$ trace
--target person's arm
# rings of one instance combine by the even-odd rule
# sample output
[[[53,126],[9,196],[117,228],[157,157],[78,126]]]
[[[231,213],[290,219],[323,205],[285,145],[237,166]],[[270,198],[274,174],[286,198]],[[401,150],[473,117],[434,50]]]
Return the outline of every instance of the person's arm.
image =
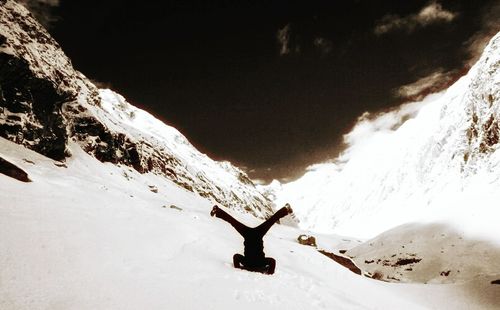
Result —
[[[249,228],[248,227],[238,221],[226,212],[220,208],[216,205],[215,205],[210,213],[211,216],[215,216],[223,220],[224,220],[230,224],[243,236],[245,230]]]
[[[266,234],[269,229],[281,218],[287,216],[287,215],[292,213],[293,211],[289,204],[287,203],[284,207],[279,210],[272,216],[263,223],[255,228],[260,232],[262,236]]]

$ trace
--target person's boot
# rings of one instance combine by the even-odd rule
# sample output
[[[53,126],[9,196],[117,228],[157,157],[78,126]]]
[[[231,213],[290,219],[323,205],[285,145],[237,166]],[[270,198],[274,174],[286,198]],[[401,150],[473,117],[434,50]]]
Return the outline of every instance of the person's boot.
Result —
[[[234,268],[243,269],[245,269],[242,263],[244,258],[241,254],[234,254],[233,259],[233,264]]]

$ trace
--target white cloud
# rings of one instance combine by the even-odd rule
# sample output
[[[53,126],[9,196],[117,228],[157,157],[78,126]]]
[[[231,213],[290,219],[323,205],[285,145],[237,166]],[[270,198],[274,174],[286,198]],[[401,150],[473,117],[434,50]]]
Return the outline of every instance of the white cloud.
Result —
[[[366,112],[361,116],[358,119],[355,126],[349,133],[344,135],[344,144],[347,146],[345,150],[337,160],[340,162],[345,162],[365,151],[365,146],[373,142],[376,137],[391,135],[407,121],[416,117],[419,111],[430,102],[431,102],[441,95],[437,94],[426,97],[423,101],[407,103],[400,106],[390,111],[373,114]]]
[[[432,24],[450,22],[458,15],[456,13],[446,10],[438,3],[433,1],[423,8],[417,13],[401,17],[398,15],[385,15],[382,19],[378,21],[374,30],[375,34],[381,35],[394,30],[401,29],[411,32],[420,27],[424,27]]]
[[[469,68],[478,60],[487,44],[494,35],[500,31],[500,2],[497,2],[484,8],[480,21],[481,25],[480,30],[473,34],[464,44],[465,49],[468,54],[468,58],[463,61],[464,68]],[[445,71],[441,68],[440,68],[412,83],[404,85],[394,90],[394,94],[399,97],[412,100],[420,100],[428,94],[439,91],[445,88],[453,82],[458,75],[459,70]],[[446,18],[446,14],[438,13],[438,9],[426,10],[427,6],[418,14],[426,17],[428,20],[432,19],[428,16],[438,16],[441,14],[442,18]]]
[[[49,28],[59,19],[55,14],[54,16],[53,8],[60,6],[60,0],[17,0],[22,4],[33,14],[38,21],[47,28]]]
[[[399,97],[415,100],[419,100],[427,95],[441,90],[447,86],[453,81],[454,71],[448,71],[446,72],[440,68],[435,71],[423,77],[412,83],[407,84],[400,87],[394,90],[395,95]]]
[[[91,78],[90,80],[97,88],[102,89],[112,89],[113,87],[113,85],[109,82],[105,82],[97,80]]]
[[[300,46],[297,44],[292,44],[291,39],[291,23],[287,24],[282,28],[278,29],[276,36],[279,46],[279,52],[280,56],[282,56],[294,53],[295,54],[299,54],[301,51]]]
[[[417,15],[416,20],[422,25],[427,25],[436,22],[450,22],[456,17],[456,13],[451,12],[443,9],[441,5],[435,2],[432,2],[427,6],[422,9]]]
[[[320,52],[324,55],[329,54],[331,51],[333,47],[333,43],[329,40],[325,38],[321,37],[316,37],[313,42],[313,45],[317,48],[318,48]]]
[[[277,38],[278,42],[280,45],[280,55],[286,55],[290,53],[289,41],[290,39],[290,24],[286,24],[283,28],[277,30]]]

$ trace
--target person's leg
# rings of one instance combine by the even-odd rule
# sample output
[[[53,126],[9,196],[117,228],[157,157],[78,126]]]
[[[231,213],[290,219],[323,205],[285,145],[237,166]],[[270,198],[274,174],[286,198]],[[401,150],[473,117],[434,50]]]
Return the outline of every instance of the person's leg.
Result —
[[[284,207],[279,210],[272,216],[267,220],[266,221],[255,228],[259,232],[261,236],[264,236],[271,227],[281,218],[293,212],[291,208],[287,203]]]
[[[226,212],[217,206],[214,206],[210,214],[211,216],[215,216],[224,220],[230,224],[244,237],[245,237],[245,231],[249,229],[247,226],[241,223],[234,218]]]
[[[244,269],[243,266],[244,266],[243,264],[244,260],[244,256],[240,254],[234,254],[233,259],[233,264],[235,268]]]
[[[271,275],[274,274],[276,266],[276,261],[275,259],[270,257],[267,257],[265,258],[266,262],[267,271],[266,273]]]

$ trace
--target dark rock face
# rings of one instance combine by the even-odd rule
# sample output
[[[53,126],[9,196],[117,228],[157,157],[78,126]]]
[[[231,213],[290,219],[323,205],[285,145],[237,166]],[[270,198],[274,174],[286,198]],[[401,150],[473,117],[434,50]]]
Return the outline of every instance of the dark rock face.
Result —
[[[50,62],[61,62],[61,68],[55,67],[50,70],[46,69],[51,65],[47,61],[43,62],[40,55],[33,50],[33,46],[49,46],[56,50],[60,47],[41,26],[31,20],[29,12],[11,1],[2,1],[2,7],[0,13],[0,136],[29,148],[56,160],[62,160],[67,156],[66,147],[67,135],[65,123],[61,108],[64,103],[75,99],[78,92],[77,88],[71,84],[72,78],[61,70],[70,62],[60,51]]]
[[[23,60],[4,54],[0,54],[0,86],[1,90],[0,103],[0,109],[2,113],[0,117],[0,136],[32,149],[55,160],[63,160],[66,156],[66,145],[67,135],[63,117],[61,111],[61,105],[66,101],[71,100],[72,94],[64,93],[58,93],[53,84],[46,80],[38,78],[29,70],[29,65]]]
[[[1,173],[8,176],[23,182],[31,182],[31,181],[28,176],[28,175],[25,171],[13,164],[0,157],[0,173]]]
[[[394,264],[394,266],[399,266],[413,264],[420,262],[422,260],[419,258],[415,258],[411,257],[413,258],[398,258],[398,259]]]
[[[318,250],[320,253],[328,257],[346,268],[350,270],[350,271],[359,275],[363,274],[362,273],[359,267],[356,266],[352,260],[346,257],[338,255],[335,254],[324,250]]]
[[[489,119],[487,121],[483,126],[484,136],[482,143],[481,141],[480,149],[483,153],[489,151],[491,151],[493,148],[499,141],[500,130],[498,124],[497,120],[495,119],[493,115],[491,115]]]

